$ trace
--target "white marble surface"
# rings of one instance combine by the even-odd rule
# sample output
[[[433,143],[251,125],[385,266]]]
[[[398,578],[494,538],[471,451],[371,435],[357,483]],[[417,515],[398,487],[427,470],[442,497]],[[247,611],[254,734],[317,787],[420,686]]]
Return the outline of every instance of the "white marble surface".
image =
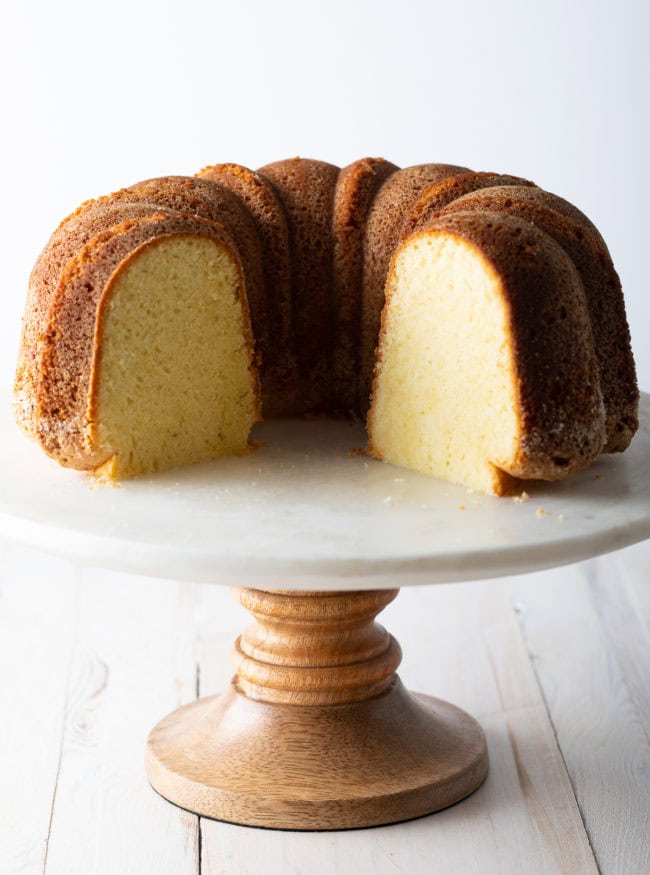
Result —
[[[365,443],[362,429],[349,423],[319,420],[263,423],[254,434],[265,446],[242,458],[231,458],[125,482],[118,488],[99,485],[80,472],[62,469],[16,429],[6,402],[0,407],[0,443],[5,448],[0,497],[0,535],[107,567],[172,578],[216,583],[303,589],[393,587],[397,575],[402,585],[475,579],[536,570],[610,551],[650,536],[650,396],[643,395],[641,428],[625,455],[603,456],[595,465],[559,484],[529,484],[527,503],[485,496],[352,453]]]
[[[341,585],[333,538],[343,545],[343,563],[358,562],[356,583],[372,581],[369,553],[374,548],[391,573],[378,579],[394,586],[452,577],[502,574],[604,551],[643,537],[648,520],[648,398],[644,399],[644,428],[626,456],[607,459],[568,484],[530,489],[531,501],[523,504],[477,496],[348,454],[357,433],[337,423],[301,423],[285,444],[283,426],[270,431],[267,448],[247,458],[189,470],[178,482],[169,474],[115,489],[92,488],[86,477],[60,469],[1,420],[0,433],[11,457],[0,496],[0,527],[5,535],[83,559],[83,564],[19,545],[0,547],[0,871],[4,875],[253,875],[334,875],[340,873],[490,873],[644,875],[650,870],[650,698],[647,681],[650,652],[650,542],[570,567],[464,584],[406,588],[380,618],[404,647],[401,677],[410,688],[446,698],[478,717],[488,738],[491,767],[487,782],[470,798],[446,811],[405,824],[339,833],[305,834],[250,829],[201,819],[165,803],[147,784],[142,763],[145,737],[162,715],[195,698],[222,690],[231,676],[226,653],[249,618],[222,589],[163,578],[194,576],[217,582],[242,582],[242,542],[229,543],[228,533],[243,532],[244,505],[249,502],[267,537],[281,528],[282,551],[263,539],[248,573],[276,564],[296,586],[288,551],[295,545],[301,574],[308,567]],[[348,519],[361,517],[360,536],[333,521],[335,512]],[[407,532],[416,515],[429,523],[428,538]],[[330,438],[326,452],[315,452],[312,431]],[[165,522],[164,536],[150,543],[143,536]],[[214,573],[226,557],[238,574]],[[454,531],[467,550],[449,541]],[[254,582],[270,585],[266,572]],[[160,575],[144,577],[120,569]]]

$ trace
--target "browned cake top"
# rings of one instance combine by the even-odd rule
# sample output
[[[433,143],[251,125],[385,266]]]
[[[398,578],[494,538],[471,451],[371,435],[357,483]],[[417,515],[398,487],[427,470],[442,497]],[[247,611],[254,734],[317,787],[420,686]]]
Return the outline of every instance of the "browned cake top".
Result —
[[[323,412],[331,407],[331,367],[332,345],[333,258],[334,240],[332,219],[334,194],[339,168],[325,162],[295,158],[263,166],[258,172],[269,181],[283,204],[287,217],[290,239],[292,270],[292,331],[295,348],[297,367],[301,382],[301,407],[303,411]]]
[[[472,191],[497,186],[526,186],[535,187],[533,183],[515,176],[485,172],[470,172],[446,178],[427,187],[411,204],[406,213],[400,234],[401,241],[428,223],[437,212],[453,201]]]
[[[607,437],[605,452],[619,451],[626,448],[638,426],[637,409],[639,396],[621,287],[608,252],[586,224],[580,223],[553,208],[556,198],[547,194],[543,200],[526,198],[526,189],[503,186],[477,191],[455,200],[442,211],[441,215],[453,212],[482,211],[486,210],[516,216],[529,222],[552,237],[571,258],[582,280],[586,303],[591,320],[599,371],[599,378],[605,406]]]
[[[332,368],[333,392],[337,408],[344,413],[356,412],[361,324],[361,299],[359,292],[362,282],[364,233],[368,214],[377,191],[389,176],[398,170],[397,166],[380,158],[363,158],[342,169],[337,180],[334,201],[334,345]]]
[[[271,185],[262,175],[240,165],[230,163],[208,166],[201,171],[199,176],[217,183],[233,192],[245,204],[255,223],[260,243],[265,286],[268,342],[261,373],[262,381],[263,405],[267,416],[288,415],[299,412],[295,399],[297,377],[291,333],[291,265],[288,223],[282,203]]]
[[[590,319],[584,301],[584,292],[579,275],[571,259],[553,239],[530,223],[515,216],[486,211],[468,212],[440,214],[417,234],[447,232],[473,243],[491,264],[501,281],[510,314],[510,329],[518,378],[520,408],[525,438],[519,463],[507,472],[515,476],[552,478],[589,465],[602,450],[605,442],[605,417]]]

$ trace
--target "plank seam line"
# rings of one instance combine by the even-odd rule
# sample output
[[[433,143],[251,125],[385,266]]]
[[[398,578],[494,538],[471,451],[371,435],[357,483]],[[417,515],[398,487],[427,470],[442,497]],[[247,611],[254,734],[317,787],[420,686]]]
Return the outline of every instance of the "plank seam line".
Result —
[[[539,703],[533,702],[526,704],[500,708],[497,710],[484,711],[472,710],[472,716],[479,720],[487,720],[496,717],[514,715],[530,711],[534,712],[540,708]],[[541,706],[546,710],[545,703]]]
[[[524,623],[521,617],[522,611],[518,609],[517,605],[514,600],[512,591],[509,591],[509,598],[531,667],[537,688],[553,734],[554,739],[572,791],[587,840],[597,872],[602,875],[602,871],[594,849],[583,811],[577,794],[575,785],[568,767],[558,736],[557,731],[536,665],[536,659],[531,648],[527,637]]]
[[[197,815],[197,837],[198,875],[202,875],[202,871],[203,867],[202,862],[203,847],[202,830],[203,818]]]
[[[203,818],[197,815],[197,847],[198,869],[198,875],[202,875],[203,865],[202,855],[203,853],[203,847],[202,830]],[[200,663],[197,659],[196,666],[196,676],[195,691],[196,699],[200,699],[200,682],[201,668]]]
[[[621,681],[625,687],[629,701],[633,706],[636,713],[638,723],[648,746],[650,747],[650,736],[643,715],[645,711],[643,704],[638,699],[633,688],[628,681],[628,674],[625,670],[625,663],[619,658],[618,645],[616,638],[612,633],[602,608],[602,598],[599,591],[602,585],[601,567],[597,559],[590,562],[585,575],[589,594],[604,637],[620,671]],[[646,637],[644,625],[637,612],[634,617],[638,624],[645,643]],[[636,605],[630,604],[633,610]]]
[[[52,826],[62,763],[66,731],[69,713],[71,677],[79,638],[80,611],[79,598],[80,587],[79,570],[75,565],[73,572],[75,579],[74,608],[75,613],[74,626],[74,635],[67,669],[66,682],[66,688],[62,718],[60,740],[55,781],[50,808],[47,833],[45,844],[45,853],[43,863],[43,875],[46,875],[47,869]]]

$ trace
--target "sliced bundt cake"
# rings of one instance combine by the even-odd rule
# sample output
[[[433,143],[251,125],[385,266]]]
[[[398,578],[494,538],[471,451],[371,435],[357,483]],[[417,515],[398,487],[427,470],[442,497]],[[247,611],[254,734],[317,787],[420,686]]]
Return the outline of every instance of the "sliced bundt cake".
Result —
[[[259,417],[319,413],[367,418],[370,452],[379,458],[491,493],[506,494],[528,478],[559,479],[591,463],[601,451],[623,451],[637,428],[638,391],[620,283],[603,239],[590,221],[574,206],[518,177],[469,171],[456,165],[426,164],[401,170],[383,159],[360,159],[342,170],[330,164],[298,158],[269,164],[255,172],[235,164],[213,164],[196,177],[154,178],[82,205],[57,228],[31,274],[16,381],[16,412],[20,425],[63,465],[124,477],[248,450],[249,431]]]

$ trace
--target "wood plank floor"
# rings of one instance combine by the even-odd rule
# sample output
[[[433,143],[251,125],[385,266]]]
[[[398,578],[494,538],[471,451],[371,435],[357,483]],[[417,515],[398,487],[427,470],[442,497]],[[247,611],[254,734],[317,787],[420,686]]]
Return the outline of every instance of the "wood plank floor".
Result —
[[[148,731],[161,716],[179,705],[223,688],[231,674],[227,657],[232,641],[250,619],[225,590],[77,568],[64,561],[14,547],[0,547],[0,874],[5,875],[165,875],[373,873],[606,873],[650,873],[650,542],[587,563],[534,575],[469,584],[405,589],[381,618],[405,649],[400,675],[410,688],[449,699],[477,716],[487,733],[492,768],[484,786],[468,800],[435,815],[395,826],[349,832],[306,834],[251,829],[200,819],[171,806],[150,790],[143,772],[143,746]]]

